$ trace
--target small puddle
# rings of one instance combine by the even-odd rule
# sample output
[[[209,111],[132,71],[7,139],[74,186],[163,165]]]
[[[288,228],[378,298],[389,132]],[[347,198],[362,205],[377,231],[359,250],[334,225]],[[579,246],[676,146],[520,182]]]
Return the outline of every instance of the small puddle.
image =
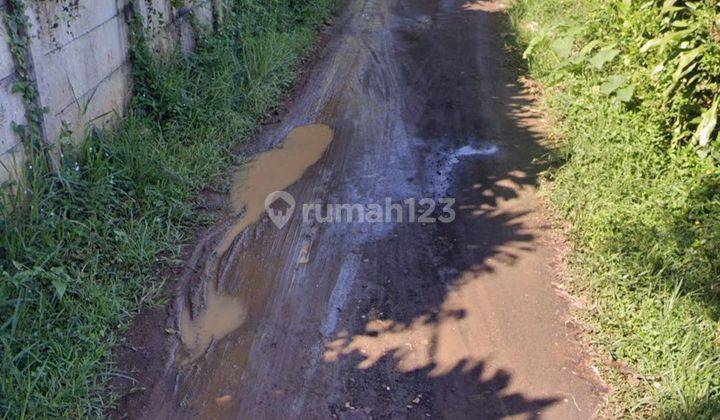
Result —
[[[298,127],[292,130],[285,139],[280,148],[272,149],[260,155],[235,174],[230,194],[232,209],[235,213],[245,209],[245,216],[228,231],[224,239],[216,249],[218,255],[224,255],[232,244],[235,238],[248,226],[256,222],[265,212],[265,199],[270,193],[287,188],[299,179],[306,169],[318,161],[333,138],[333,132],[327,125],[316,124]]]
[[[238,213],[245,209],[243,217],[231,227],[215,250],[218,256],[223,256],[228,250],[237,236],[242,233],[244,229],[258,221],[265,211],[265,198],[272,192],[283,190],[301,178],[304,171],[318,161],[332,140],[333,132],[327,125],[316,124],[297,127],[292,130],[284,140],[280,148],[275,148],[259,155],[237,172],[234,176],[230,194],[232,211]],[[194,358],[206,350],[213,340],[219,340],[241,326],[248,318],[247,306],[241,297],[223,293],[216,284],[208,285],[205,301],[205,307],[191,319],[190,308],[185,306],[180,321],[180,334],[183,342]]]
[[[213,339],[220,339],[241,326],[247,318],[247,311],[246,306],[241,299],[235,296],[221,294],[214,285],[206,294],[205,299],[206,306],[204,310],[196,315],[195,319],[190,319],[190,310],[186,307],[181,316],[180,331],[182,340],[193,355],[197,355],[209,347]]]

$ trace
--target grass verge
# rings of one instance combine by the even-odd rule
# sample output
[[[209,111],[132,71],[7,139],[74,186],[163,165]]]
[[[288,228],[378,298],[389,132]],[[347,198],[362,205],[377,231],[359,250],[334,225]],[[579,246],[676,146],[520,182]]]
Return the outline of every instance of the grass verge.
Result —
[[[11,188],[20,194],[3,194],[0,224],[0,408],[1,417],[100,417],[115,401],[103,387],[114,372],[108,359],[119,329],[127,326],[132,315],[145,305],[156,303],[163,285],[158,276],[158,267],[179,264],[179,248],[196,228],[211,222],[203,212],[204,204],[196,192],[221,175],[233,161],[232,148],[255,134],[260,120],[279,101],[295,80],[299,57],[314,45],[318,26],[336,9],[337,0],[234,0],[221,28],[200,37],[196,53],[186,57],[176,52],[168,59],[154,58],[138,37],[132,48],[134,96],[129,114],[114,132],[90,130],[81,146],[63,150],[61,170],[49,176],[35,177]]]
[[[605,363],[604,377],[612,386],[608,415],[651,416],[666,418],[717,418],[720,410],[720,146],[715,121],[720,78],[720,9],[712,2],[565,0],[517,0],[510,12],[512,24],[524,51],[530,75],[542,85],[542,97],[549,117],[551,134],[559,143],[553,155],[556,166],[549,173],[546,191],[554,205],[572,225],[571,237],[576,248],[570,260],[573,292],[588,298],[590,308],[583,313],[593,334],[588,335]]]

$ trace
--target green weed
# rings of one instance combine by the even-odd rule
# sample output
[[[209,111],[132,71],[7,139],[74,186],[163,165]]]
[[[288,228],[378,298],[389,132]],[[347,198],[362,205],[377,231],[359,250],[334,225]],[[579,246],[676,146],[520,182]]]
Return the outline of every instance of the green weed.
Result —
[[[615,389],[610,402],[621,410],[618,414],[675,418],[712,418],[720,413],[720,145],[716,123],[720,77],[720,51],[717,37],[719,9],[713,2],[561,0],[517,0],[510,18],[521,42],[531,75],[542,83],[545,104],[552,121],[551,132],[562,144],[554,153],[558,166],[550,172],[547,191],[553,203],[573,225],[572,238],[577,248],[571,259],[574,291],[589,297],[593,308],[584,315],[596,333],[591,338],[604,356],[628,365],[636,374],[609,372],[606,377]]]
[[[0,231],[0,414],[11,418],[102,416],[116,398],[104,389],[109,378],[119,374],[108,358],[117,340],[117,333],[142,306],[159,302],[163,285],[158,275],[159,268],[179,265],[179,250],[195,229],[210,222],[196,193],[212,180],[221,177],[233,160],[232,147],[252,137],[260,120],[294,82],[299,57],[313,45],[317,26],[333,12],[335,0],[280,1],[236,0],[218,31],[201,35],[195,55],[185,56],[177,53],[163,60],[151,55],[140,38],[133,41],[134,98],[128,115],[113,132],[89,129],[85,141],[78,147],[64,149],[58,171],[44,176],[31,176],[2,195]]]

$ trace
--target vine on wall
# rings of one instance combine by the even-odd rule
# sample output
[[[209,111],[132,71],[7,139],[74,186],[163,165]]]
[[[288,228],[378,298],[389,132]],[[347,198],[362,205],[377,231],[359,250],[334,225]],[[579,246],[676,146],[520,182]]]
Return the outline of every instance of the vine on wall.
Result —
[[[51,170],[51,161],[49,151],[44,139],[42,127],[43,114],[47,111],[39,105],[39,97],[33,74],[32,61],[28,52],[30,23],[25,11],[25,5],[23,0],[8,0],[8,12],[3,17],[4,22],[7,29],[9,49],[15,65],[15,70],[18,80],[13,84],[11,92],[20,95],[26,110],[26,124],[12,123],[13,129],[22,142],[26,156],[27,168],[27,176],[32,178],[36,175],[41,176]]]
[[[58,49],[62,47],[61,41],[57,40],[57,32],[63,30],[71,37],[75,37],[72,27],[72,23],[80,18],[81,11],[80,0],[32,0],[43,10],[39,14],[44,20],[45,29],[41,23],[41,31],[45,30],[50,41]]]

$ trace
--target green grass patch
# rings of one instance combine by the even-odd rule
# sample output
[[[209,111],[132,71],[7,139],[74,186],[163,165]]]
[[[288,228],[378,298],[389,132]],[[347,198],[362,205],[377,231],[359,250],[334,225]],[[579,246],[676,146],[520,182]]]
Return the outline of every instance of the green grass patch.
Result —
[[[720,147],[715,115],[720,87],[719,8],[711,2],[564,0],[518,0],[509,13],[531,75],[542,84],[543,101],[551,122],[550,133],[560,145],[553,153],[556,166],[549,172],[546,190],[553,204],[571,223],[575,250],[570,260],[574,291],[589,298],[591,306],[584,315],[594,332],[590,337],[602,355],[630,368],[606,370],[605,378],[613,387],[609,408],[611,414],[670,418],[712,418],[720,413]]]
[[[201,35],[195,54],[159,59],[152,56],[137,37],[132,44],[134,96],[129,114],[113,132],[89,130],[85,141],[77,147],[64,147],[61,169],[51,175],[29,172],[28,180],[10,187],[3,196],[0,229],[0,416],[13,418],[102,416],[115,399],[104,387],[115,371],[108,358],[117,340],[117,333],[141,307],[158,302],[163,285],[158,276],[159,268],[179,265],[179,246],[189,240],[193,231],[212,222],[197,191],[222,176],[233,161],[232,147],[251,138],[258,128],[260,119],[279,102],[295,80],[300,56],[314,45],[318,26],[335,10],[337,0],[234,0],[221,29]]]

